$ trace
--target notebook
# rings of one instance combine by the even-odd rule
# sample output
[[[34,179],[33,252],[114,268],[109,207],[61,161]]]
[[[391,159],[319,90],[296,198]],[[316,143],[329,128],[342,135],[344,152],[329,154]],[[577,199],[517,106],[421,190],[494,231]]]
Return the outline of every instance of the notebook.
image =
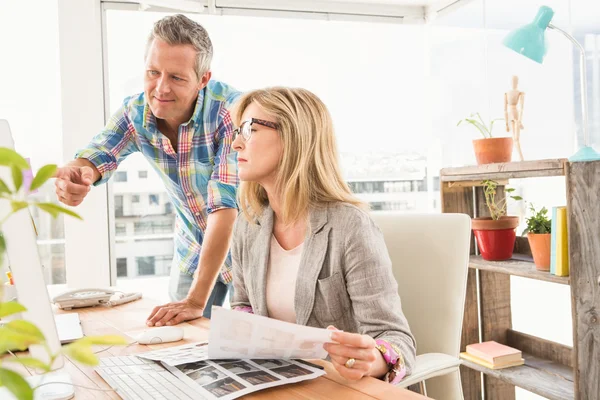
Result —
[[[464,359],[483,366],[487,368],[495,370],[522,365],[525,363],[523,358],[519,359],[521,360],[504,363],[497,364],[493,364],[465,352],[461,352],[460,357]]]
[[[494,341],[487,341],[487,342],[471,344],[466,346],[466,352],[469,354],[494,365],[501,365],[513,362],[517,362],[522,359],[522,355],[521,351]]]

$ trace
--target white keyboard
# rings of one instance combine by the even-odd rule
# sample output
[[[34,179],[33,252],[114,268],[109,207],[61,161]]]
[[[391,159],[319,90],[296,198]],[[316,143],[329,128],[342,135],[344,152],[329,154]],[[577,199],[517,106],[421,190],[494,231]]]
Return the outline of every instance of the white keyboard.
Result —
[[[139,358],[134,356],[121,356],[100,358],[100,365],[94,369],[117,393],[121,397],[126,400],[140,400],[161,399],[168,400],[172,399],[183,400],[203,398],[200,394],[180,380],[156,362]]]

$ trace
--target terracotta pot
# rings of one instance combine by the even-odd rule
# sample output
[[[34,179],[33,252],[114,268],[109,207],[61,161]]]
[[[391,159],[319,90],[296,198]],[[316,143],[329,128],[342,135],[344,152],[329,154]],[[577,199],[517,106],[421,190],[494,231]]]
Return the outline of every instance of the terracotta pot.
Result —
[[[540,234],[528,233],[527,235],[529,243],[534,260],[535,265],[537,270],[544,271],[550,271],[551,243],[551,234],[548,233],[544,234]]]
[[[513,139],[509,137],[502,137],[498,138],[493,138],[477,139],[473,140],[473,145],[478,165],[484,164],[497,163],[510,162],[512,157]]]
[[[477,243],[478,247],[483,259],[490,261],[501,261],[510,259],[512,257],[516,236],[515,230],[519,222],[518,217],[512,216],[505,216],[497,220],[493,220],[489,217],[472,219],[472,227]]]

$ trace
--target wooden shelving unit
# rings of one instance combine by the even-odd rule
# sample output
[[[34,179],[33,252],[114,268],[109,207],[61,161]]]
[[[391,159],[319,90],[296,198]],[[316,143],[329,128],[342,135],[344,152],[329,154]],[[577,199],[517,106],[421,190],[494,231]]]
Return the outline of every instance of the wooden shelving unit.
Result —
[[[470,258],[470,262],[469,267],[473,269],[477,269],[485,271],[490,271],[498,273],[523,277],[532,279],[545,281],[568,285],[570,284],[570,277],[562,277],[551,274],[548,272],[537,271],[532,260],[528,261],[513,259],[505,261],[491,262],[485,260],[480,256],[472,255]]]
[[[564,400],[573,399],[573,369],[564,365],[546,360],[527,354],[523,354],[525,361],[525,365],[515,368],[511,368],[496,370],[492,370],[475,363],[463,359],[463,364],[470,368],[484,373],[495,378],[512,385],[521,387],[546,398],[554,400]]]
[[[467,400],[483,398],[480,372],[484,374],[483,384],[487,400],[509,400],[515,398],[515,385],[550,399],[600,400],[600,161],[581,163],[569,163],[565,158],[442,169],[440,175],[443,212],[465,213],[471,216],[488,216],[481,185],[485,179],[493,179],[500,183],[497,196],[504,196],[504,186],[510,179],[561,176],[565,177],[569,238],[570,277],[559,277],[536,270],[524,238],[518,238],[513,259],[501,262],[486,261],[475,254],[475,242],[472,240],[461,348],[464,352],[467,344],[478,342],[481,334],[483,341],[492,340],[523,350],[526,365],[500,370],[491,370],[471,362],[463,361],[461,376],[464,396]],[[574,339],[574,347],[570,347],[512,330],[510,292],[510,275],[570,286]]]

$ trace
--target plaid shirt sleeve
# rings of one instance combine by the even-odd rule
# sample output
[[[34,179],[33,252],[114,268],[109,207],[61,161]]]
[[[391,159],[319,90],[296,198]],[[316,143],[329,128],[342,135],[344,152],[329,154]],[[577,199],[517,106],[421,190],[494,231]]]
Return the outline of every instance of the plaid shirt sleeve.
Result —
[[[239,181],[237,173],[237,153],[232,149],[233,137],[233,122],[229,111],[226,107],[222,107],[219,117],[221,121],[217,127],[218,149],[214,161],[214,166],[210,181],[208,183],[208,191],[207,214],[225,208],[237,208],[236,196],[236,192]]]
[[[127,107],[128,99],[126,99],[123,105],[113,114],[104,128],[100,133],[95,136],[87,146],[76,153],[75,158],[84,158],[90,161],[98,170],[102,177],[93,185],[98,185],[107,182],[117,169],[119,164],[131,153],[138,150],[134,138],[134,127],[127,114]]]

